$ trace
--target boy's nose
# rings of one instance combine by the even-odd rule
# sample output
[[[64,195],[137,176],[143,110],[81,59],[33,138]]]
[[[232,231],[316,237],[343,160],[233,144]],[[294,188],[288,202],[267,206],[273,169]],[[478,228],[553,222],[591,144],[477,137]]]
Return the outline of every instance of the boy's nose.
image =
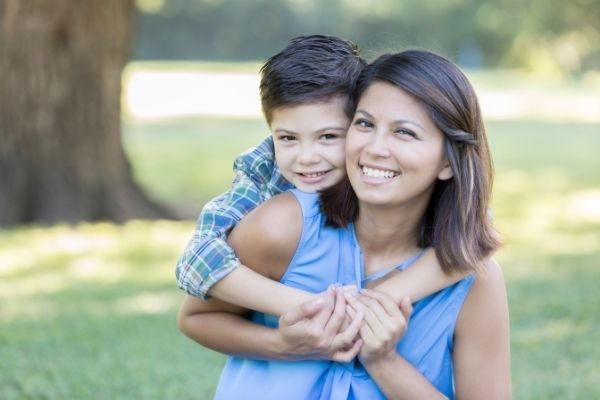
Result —
[[[318,162],[319,158],[319,156],[314,146],[310,145],[302,145],[300,149],[300,152],[298,156],[298,160],[300,163],[307,164]]]

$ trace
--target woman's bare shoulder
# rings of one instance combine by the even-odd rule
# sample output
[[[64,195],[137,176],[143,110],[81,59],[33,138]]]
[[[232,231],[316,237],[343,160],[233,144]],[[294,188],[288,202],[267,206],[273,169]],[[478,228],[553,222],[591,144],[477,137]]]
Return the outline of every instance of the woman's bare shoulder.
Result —
[[[473,326],[479,326],[483,327],[493,325],[499,322],[503,322],[508,316],[508,308],[505,281],[500,266],[495,259],[489,258],[484,264],[479,273],[476,274],[474,282],[462,308],[457,325],[457,332],[466,331],[472,331]]]
[[[259,206],[240,221],[232,231],[228,238],[229,243],[242,263],[266,275],[276,278],[287,266],[293,257],[302,233],[303,222],[300,204],[292,193],[288,192],[275,196]]]

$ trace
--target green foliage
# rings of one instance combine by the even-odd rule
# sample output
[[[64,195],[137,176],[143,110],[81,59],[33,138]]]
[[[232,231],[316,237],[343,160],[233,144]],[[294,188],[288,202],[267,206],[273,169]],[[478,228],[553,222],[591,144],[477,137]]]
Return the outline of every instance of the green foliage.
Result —
[[[281,49],[291,37],[319,33],[341,36],[353,40],[369,53],[377,54],[383,50],[397,50],[407,47],[426,47],[447,55],[465,66],[513,66],[528,67],[549,72],[563,71],[574,73],[600,68],[600,2],[592,0],[563,1],[553,0],[539,0],[526,2],[511,0],[388,0],[369,1],[333,0],[262,0],[258,1],[234,0],[144,0],[139,20],[140,28],[136,50],[136,59],[158,59],[263,60]]]

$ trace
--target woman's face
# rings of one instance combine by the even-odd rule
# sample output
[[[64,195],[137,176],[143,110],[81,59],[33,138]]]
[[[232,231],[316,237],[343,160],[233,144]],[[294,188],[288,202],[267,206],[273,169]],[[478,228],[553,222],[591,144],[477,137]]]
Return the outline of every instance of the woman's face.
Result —
[[[349,178],[359,200],[366,203],[384,205],[415,204],[428,203],[435,183],[437,179],[448,179],[453,176],[443,152],[444,137],[434,124],[423,107],[411,96],[392,84],[378,81],[372,84],[363,94],[359,101],[355,115],[348,132],[346,143],[346,161]]]

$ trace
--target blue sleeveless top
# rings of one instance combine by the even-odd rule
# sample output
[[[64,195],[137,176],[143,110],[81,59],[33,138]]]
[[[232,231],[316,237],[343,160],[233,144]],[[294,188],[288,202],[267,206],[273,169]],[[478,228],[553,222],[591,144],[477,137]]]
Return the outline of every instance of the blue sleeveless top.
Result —
[[[281,361],[251,360],[230,355],[221,375],[214,398],[221,400],[254,399],[258,400],[281,399],[297,400],[318,399],[386,399],[357,359],[349,363],[339,363],[328,361]],[[315,293],[324,292],[331,283],[354,284],[360,287],[369,277],[363,280],[363,258],[354,233],[354,225],[342,229],[325,226],[325,217],[320,212],[318,194],[310,194],[294,189],[293,193],[300,204],[303,216],[303,229],[297,249],[281,280],[283,284]],[[473,277],[469,277],[416,303],[409,324],[409,328],[396,349],[447,397],[453,398],[452,371],[452,350],[454,325],[463,302],[473,281]],[[271,315],[256,312],[251,315],[252,321],[276,328],[279,320]],[[416,258],[402,264],[399,269],[408,267]]]

